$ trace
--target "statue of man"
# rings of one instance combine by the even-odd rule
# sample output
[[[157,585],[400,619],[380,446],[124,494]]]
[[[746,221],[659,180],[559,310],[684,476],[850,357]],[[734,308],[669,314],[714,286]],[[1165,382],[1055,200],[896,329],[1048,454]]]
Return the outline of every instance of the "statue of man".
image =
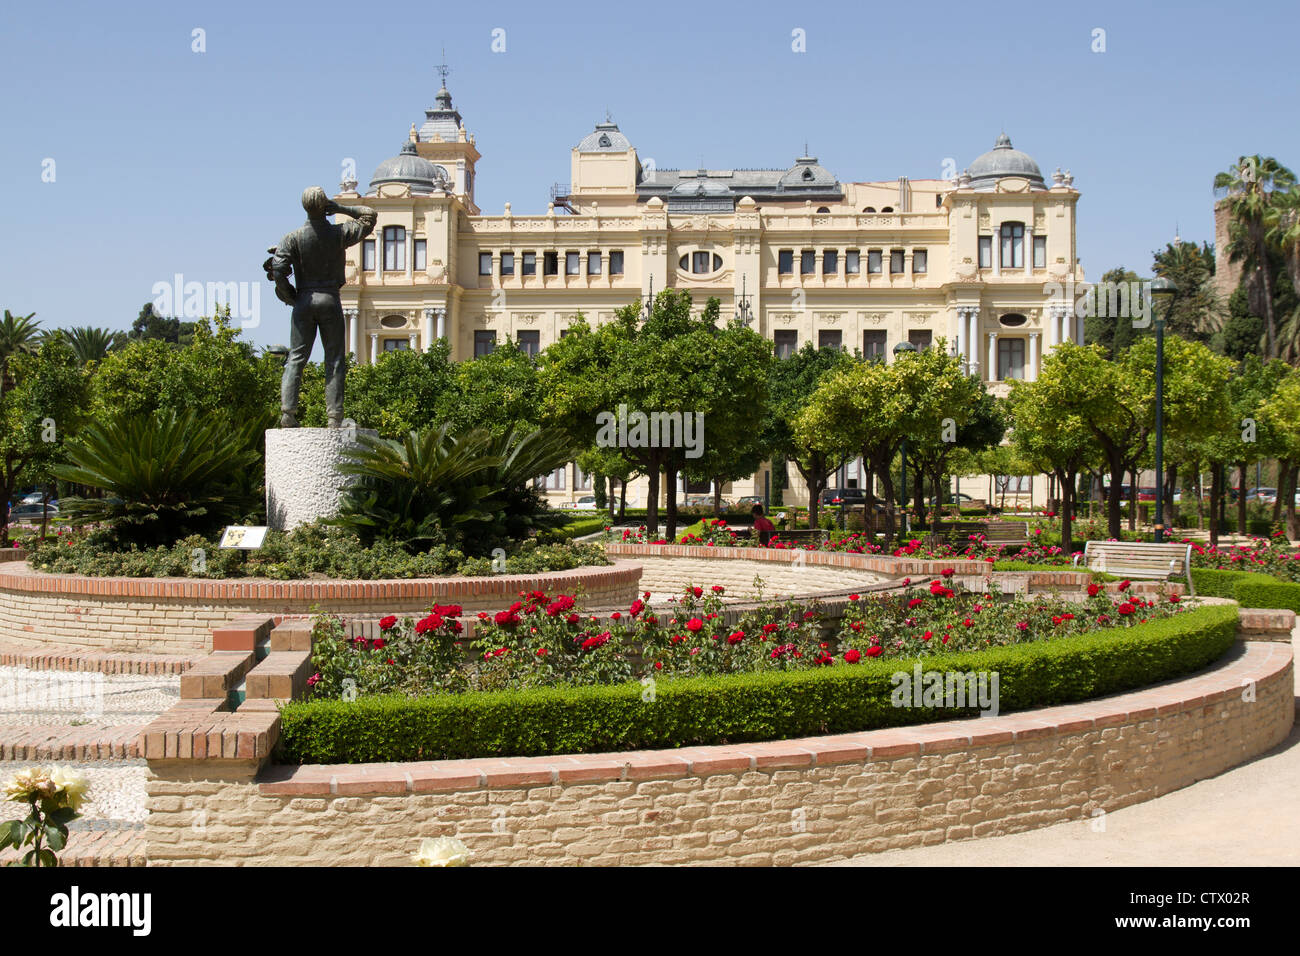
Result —
[[[345,326],[339,291],[345,280],[345,249],[361,241],[374,230],[378,214],[368,206],[343,206],[329,199],[321,186],[312,186],[303,191],[302,204],[309,218],[305,224],[283,238],[264,265],[268,278],[274,282],[277,298],[293,307],[290,350],[281,385],[281,428],[298,427],[298,402],[303,368],[313,348],[318,328],[324,350],[325,392],[329,428],[341,427],[347,355]],[[337,213],[350,217],[354,221],[338,224],[331,223],[326,216]],[[290,273],[296,278],[296,288],[289,280]]]

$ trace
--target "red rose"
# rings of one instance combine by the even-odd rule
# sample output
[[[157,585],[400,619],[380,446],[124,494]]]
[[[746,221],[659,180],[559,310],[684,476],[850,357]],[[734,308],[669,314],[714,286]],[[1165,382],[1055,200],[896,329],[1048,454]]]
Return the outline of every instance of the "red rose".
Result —
[[[382,638],[375,638],[372,643],[372,647],[376,649],[381,649],[386,646],[386,641]]]
[[[1117,607],[1117,612],[1122,615],[1132,615],[1135,611],[1135,607],[1132,603],[1124,602]]]
[[[725,588],[723,586],[715,585],[711,587],[711,591],[717,594],[721,594],[725,592]]]
[[[661,670],[663,665],[662,666],[662,662],[655,662],[654,666],[656,670]]]
[[[856,649],[852,649],[845,652],[844,656],[844,660],[849,663],[855,663],[859,661],[861,657],[861,652]]]
[[[923,604],[923,599],[919,598],[913,598],[908,603],[908,609],[913,609]]]
[[[1087,592],[1089,597],[1094,597],[1101,591],[1100,585],[1091,582],[1087,587]]]
[[[940,571],[941,576],[947,578],[952,576],[955,574],[955,570],[951,568],[946,568]]]
[[[536,651],[536,655],[540,657],[544,657],[548,653],[546,648],[540,648]]]
[[[933,635],[931,630],[926,630],[922,636],[922,639],[927,641],[931,639]]]
[[[730,644],[734,645],[740,643],[745,636],[743,631],[737,631],[729,635],[727,639]]]
[[[572,613],[566,618],[566,622],[570,624],[576,624],[581,619],[577,613]]]
[[[382,631],[386,631],[392,628],[396,624],[398,619],[395,615],[390,615],[383,618],[379,621],[379,626]]]
[[[702,589],[698,587],[694,587],[689,589],[692,594],[696,597],[701,597],[703,593]]]
[[[395,663],[394,659],[390,658],[388,658],[386,662],[389,665],[394,665]]]
[[[638,599],[632,603],[629,612],[631,616],[635,617],[646,607],[642,600]]]
[[[858,601],[861,596],[855,593],[848,596],[850,601]]]
[[[1173,593],[1169,595],[1169,601],[1172,603],[1180,603],[1180,597],[1177,593]]]
[[[703,622],[698,618],[691,618],[686,624],[687,629],[693,632],[699,632],[703,627]]]
[[[1130,581],[1126,579],[1119,583],[1117,590],[1121,592],[1126,591],[1130,586]]]
[[[880,656],[884,650],[878,644],[867,649],[865,652],[867,656],[874,657]]]
[[[463,609],[461,605],[441,605],[435,604],[432,609],[433,613],[447,617],[460,617],[463,613]]]

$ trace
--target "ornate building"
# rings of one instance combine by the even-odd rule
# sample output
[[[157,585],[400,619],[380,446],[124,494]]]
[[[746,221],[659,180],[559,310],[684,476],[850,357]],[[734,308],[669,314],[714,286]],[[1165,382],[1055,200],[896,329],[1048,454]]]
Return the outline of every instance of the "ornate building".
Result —
[[[709,296],[756,326],[782,356],[810,341],[892,360],[892,348],[902,340],[926,348],[942,338],[995,393],[1005,393],[1008,379],[1035,377],[1044,351],[1065,340],[1081,341],[1082,327],[1048,284],[1084,280],[1076,255],[1075,209],[1079,194],[1059,168],[1047,183],[1033,158],[1015,149],[1004,133],[957,178],[843,182],[808,154],[784,169],[664,169],[642,164],[634,145],[608,116],[571,150],[571,183],[557,186],[543,215],[483,214],[475,202],[475,165],[480,155],[444,83],[420,127],[414,124],[398,155],[378,165],[364,196],[380,217],[373,237],[351,251],[343,296],[352,350],[360,362],[373,362],[385,350],[422,347],[446,337],[455,359],[470,359],[506,342],[535,353],[557,340],[580,311],[592,322],[608,321],[619,308],[664,288],[690,290],[701,303]],[[585,477],[572,468],[546,482],[556,502],[587,493]],[[729,496],[762,493],[762,474],[724,489]],[[339,201],[358,200],[358,182],[344,182]],[[857,470],[850,466],[839,482],[854,485]],[[795,496],[803,486],[791,475]]]

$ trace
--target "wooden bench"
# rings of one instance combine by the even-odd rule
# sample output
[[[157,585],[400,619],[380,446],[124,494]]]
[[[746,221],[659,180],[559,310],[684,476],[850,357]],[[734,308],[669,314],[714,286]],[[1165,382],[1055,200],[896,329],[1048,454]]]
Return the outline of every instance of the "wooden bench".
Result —
[[[823,543],[829,540],[830,532],[819,529],[807,529],[785,530],[778,526],[775,536],[778,540],[790,543],[806,544],[811,543]]]
[[[1179,543],[1155,543],[1088,540],[1082,555],[1075,555],[1074,566],[1082,565],[1089,570],[1130,578],[1167,580],[1172,576],[1185,576],[1189,596],[1196,596],[1190,570],[1191,544]]]
[[[986,545],[1027,545],[1029,538],[1028,521],[991,520],[986,522],[974,522],[966,521],[956,522],[948,526],[944,531],[955,546],[963,546],[969,543],[969,537],[974,534],[984,535]]]

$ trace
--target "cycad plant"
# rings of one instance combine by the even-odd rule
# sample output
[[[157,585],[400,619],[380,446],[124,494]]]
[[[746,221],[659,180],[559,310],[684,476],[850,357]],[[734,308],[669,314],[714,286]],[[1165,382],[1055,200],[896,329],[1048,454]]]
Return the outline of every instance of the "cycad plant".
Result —
[[[473,554],[486,554],[493,548],[527,537],[536,529],[555,523],[532,484],[537,477],[565,464],[573,455],[565,437],[545,430],[507,432],[498,438],[482,428],[452,435],[448,424],[410,432],[401,442],[362,435],[349,459],[338,466],[340,472],[355,479],[334,522],[353,531],[366,545],[378,540],[390,540],[415,553],[443,543]]]
[[[102,498],[65,497],[60,504],[60,519],[76,524],[107,524],[121,543],[147,545],[168,543],[191,534],[208,534],[243,515],[250,504],[246,475],[258,463],[257,438],[268,423],[258,420],[234,427],[219,415],[201,419],[192,411],[163,410],[150,415],[120,416],[87,427],[66,449],[67,462],[53,467],[54,474],[64,481],[102,491]]]
[[[84,366],[90,362],[102,360],[118,343],[119,334],[110,329],[91,327],[72,327],[61,331],[66,337],[79,364]]]

